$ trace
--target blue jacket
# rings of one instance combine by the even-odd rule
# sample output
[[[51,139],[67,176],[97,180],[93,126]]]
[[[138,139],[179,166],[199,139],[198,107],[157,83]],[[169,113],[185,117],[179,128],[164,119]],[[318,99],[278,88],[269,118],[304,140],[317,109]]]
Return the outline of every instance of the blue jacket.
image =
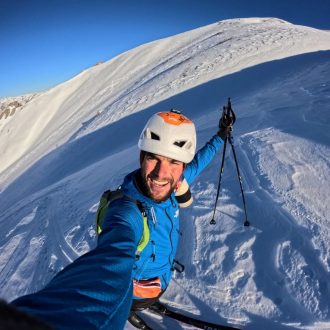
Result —
[[[123,199],[113,202],[105,219],[102,233],[99,238],[97,247],[93,250],[80,257],[56,275],[45,288],[35,293],[18,298],[11,303],[19,309],[40,319],[59,330],[86,329],[120,329],[124,328],[130,309],[132,298],[132,278],[148,278],[160,275],[163,288],[167,287],[171,277],[171,267],[176,251],[178,239],[178,204],[173,196],[164,202],[156,203],[139,193],[134,184],[135,171],[126,177],[122,186],[126,195],[132,198],[141,200],[146,206],[147,212],[149,212],[148,221],[151,228],[151,238],[147,246],[142,252],[139,262],[135,260],[135,252],[143,231],[140,212],[135,203],[127,199]],[[223,142],[218,136],[214,136],[196,155],[192,162],[188,164],[183,175],[190,184],[196,177],[211,161]],[[149,257],[154,252],[156,256],[155,261]],[[155,215],[151,216],[152,208]]]

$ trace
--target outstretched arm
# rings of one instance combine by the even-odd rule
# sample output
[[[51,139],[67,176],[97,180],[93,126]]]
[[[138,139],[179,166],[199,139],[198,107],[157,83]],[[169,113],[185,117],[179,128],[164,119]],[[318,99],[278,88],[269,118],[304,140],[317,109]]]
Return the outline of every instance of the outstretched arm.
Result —
[[[56,275],[52,281],[41,291],[17,299],[11,303],[21,310],[42,320],[57,329],[123,329],[130,310],[132,295],[132,282],[131,273],[135,257],[137,235],[140,229],[136,230],[130,221],[124,221],[121,214],[115,212],[115,214],[109,214],[105,220],[106,225],[99,238],[98,244],[95,249],[80,257]]]

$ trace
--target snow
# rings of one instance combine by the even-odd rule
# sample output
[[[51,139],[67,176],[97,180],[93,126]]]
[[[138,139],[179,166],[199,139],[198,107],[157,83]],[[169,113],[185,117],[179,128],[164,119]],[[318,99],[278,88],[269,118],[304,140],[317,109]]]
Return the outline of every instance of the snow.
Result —
[[[173,108],[180,109],[197,124],[199,148],[215,133],[222,108],[230,95],[238,119],[234,129],[234,142],[242,175],[250,227],[243,227],[244,212],[232,153],[228,149],[216,217],[216,225],[210,225],[215,201],[221,152],[193,185],[194,203],[190,208],[181,211],[181,239],[177,259],[186,266],[183,274],[176,273],[163,299],[174,308],[186,310],[212,322],[227,323],[250,329],[330,329],[330,234],[329,230],[330,118],[330,32],[299,26],[274,18],[248,18],[222,21],[202,28],[140,46],[90,69],[44,93],[19,97],[22,105],[13,116],[0,120],[0,190],[1,194],[0,205],[0,296],[8,301],[41,288],[68,263],[96,245],[94,222],[98,199],[103,190],[119,185],[126,173],[138,167],[137,139],[144,124],[152,113]],[[149,314],[145,316],[158,329],[180,329],[174,321],[160,319]],[[12,101],[2,98],[1,105]]]

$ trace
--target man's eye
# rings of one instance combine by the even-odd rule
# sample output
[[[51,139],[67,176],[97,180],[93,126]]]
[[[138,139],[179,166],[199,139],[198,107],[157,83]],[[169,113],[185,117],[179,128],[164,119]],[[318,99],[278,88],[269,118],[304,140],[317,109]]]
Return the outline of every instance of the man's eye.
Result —
[[[153,156],[148,156],[145,158],[149,161],[154,161],[157,159]]]
[[[181,165],[182,163],[178,161],[172,161],[172,164],[177,165]]]

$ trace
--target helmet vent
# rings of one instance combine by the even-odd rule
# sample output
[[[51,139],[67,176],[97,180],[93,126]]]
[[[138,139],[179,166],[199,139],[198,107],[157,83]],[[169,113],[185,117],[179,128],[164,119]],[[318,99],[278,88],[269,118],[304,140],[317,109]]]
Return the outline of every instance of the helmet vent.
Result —
[[[160,136],[153,132],[151,132],[151,139],[156,140],[160,140]]]
[[[187,141],[175,141],[174,144],[175,145],[181,148],[185,145]]]

